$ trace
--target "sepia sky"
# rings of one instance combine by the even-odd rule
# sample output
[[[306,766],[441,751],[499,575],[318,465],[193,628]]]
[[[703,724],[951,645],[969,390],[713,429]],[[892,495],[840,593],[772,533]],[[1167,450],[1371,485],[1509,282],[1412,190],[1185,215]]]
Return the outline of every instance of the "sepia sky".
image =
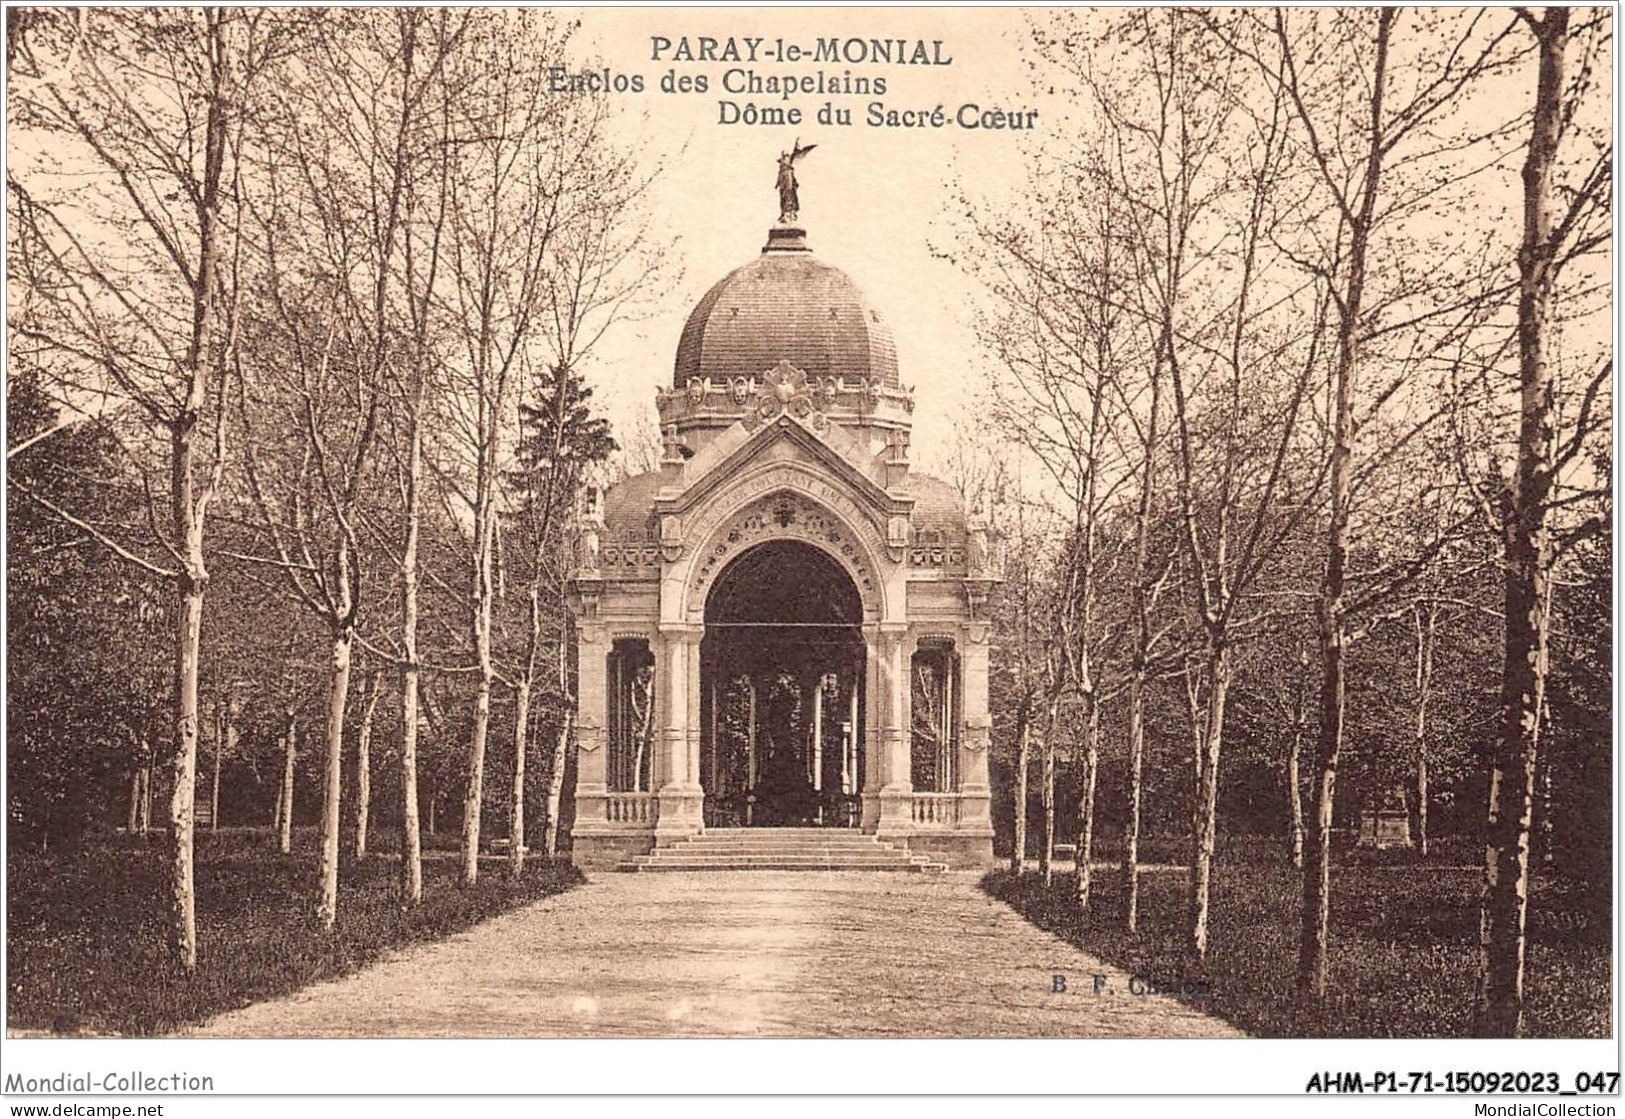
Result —
[[[565,67],[642,79],[643,91],[617,94],[614,128],[620,141],[638,150],[645,171],[662,168],[647,199],[652,236],[671,245],[670,262],[679,277],[605,337],[585,371],[622,438],[653,435],[655,386],[669,385],[678,338],[686,315],[713,283],[758,254],[777,215],[776,157],[796,140],[819,147],[798,165],[802,223],[819,258],[848,272],[890,322],[896,338],[902,380],[916,389],[915,463],[938,470],[955,425],[978,422],[977,392],[987,379],[987,364],[974,336],[978,285],[939,253],[952,248],[961,189],[992,214],[1022,191],[1035,145],[1079,129],[1089,109],[1035,86],[1024,52],[1045,12],[1010,8],[806,9],[560,8],[581,25]],[[952,61],[946,66],[778,60],[767,56],[779,41],[807,48],[829,40],[920,40]],[[1499,167],[1479,180],[1482,192],[1470,224],[1504,229],[1509,251],[1519,228],[1521,133],[1505,138]],[[885,79],[884,94],[734,93],[721,88],[726,74],[742,69],[764,79],[827,77]],[[1473,95],[1497,124],[1532,98],[1533,73],[1524,67],[1483,82]],[[1032,132],[965,129],[952,121],[964,105],[1014,112],[1038,111]],[[806,119],[799,125],[719,124],[721,102],[781,110],[799,107]],[[872,127],[865,112],[876,101],[890,110],[924,114],[940,106],[950,120],[941,127]],[[747,39],[761,39],[757,59],[701,61],[676,57],[683,40],[697,53],[705,36],[745,52]],[[45,152],[13,130],[7,153],[13,167],[67,159],[60,147]],[[710,82],[705,93],[663,93],[660,80],[667,75]],[[1599,316],[1568,331],[1605,346],[1609,323]],[[826,102],[852,112],[851,126],[821,125],[815,115]],[[660,59],[653,58],[656,36],[670,42]],[[1591,111],[1607,114],[1608,101],[1596,97]]]
[[[969,174],[979,195],[993,195],[1019,180],[1021,133],[971,131],[956,127],[872,128],[863,122],[866,105],[876,100],[898,110],[943,107],[951,115],[964,103],[1006,108],[1037,107],[1042,128],[1047,110],[1031,96],[1021,53],[1028,17],[1017,9],[960,9],[949,18],[937,10],[596,9],[579,12],[583,47],[616,73],[643,75],[645,93],[624,95],[622,127],[650,156],[667,164],[651,201],[656,226],[672,238],[684,275],[646,317],[609,337],[590,374],[619,427],[644,407],[652,415],[654,386],[669,383],[678,339],[686,314],[716,280],[758,254],[777,215],[776,157],[797,139],[820,147],[798,164],[802,221],[816,254],[851,275],[895,329],[902,380],[916,387],[916,462],[931,460],[945,441],[950,421],[967,410],[979,366],[971,320],[965,311],[974,289],[953,264],[932,255],[950,242],[945,220],[957,176]],[[652,61],[651,35],[673,40],[748,36],[806,44],[828,37],[939,39],[950,66],[694,62]],[[733,95],[719,89],[725,72],[739,66],[763,76],[833,74],[885,78],[885,96]],[[851,127],[719,125],[719,101],[801,107],[809,120],[827,100],[854,113]],[[709,76],[707,94],[661,94],[657,83],[668,73]]]
[[[645,432],[652,430],[654,386],[667,383],[685,315],[713,283],[757,254],[777,213],[776,156],[796,139],[820,147],[799,164],[803,224],[819,257],[847,271],[893,324],[903,382],[916,387],[915,463],[928,469],[939,463],[956,423],[976,423],[977,388],[987,377],[975,336],[976,285],[937,252],[951,248],[960,185],[990,213],[1020,190],[1034,145],[1082,125],[1080,106],[1035,86],[1024,50],[1044,13],[1014,9],[573,9],[581,24],[576,56],[595,58],[615,75],[642,75],[645,92],[624,94],[617,125],[653,165],[665,165],[649,202],[656,229],[675,241],[674,258],[684,274],[645,314],[608,337],[589,373],[618,428],[626,430],[642,411]],[[764,53],[778,40],[811,48],[820,38],[939,40],[951,66],[756,61],[683,61],[673,57],[684,36],[695,53],[704,35],[723,43],[760,36]],[[963,104],[1039,112],[1034,132],[968,130],[961,127],[870,127],[864,111],[875,100],[894,110],[930,110],[940,104],[951,119]],[[1480,178],[1472,226],[1504,229],[1510,252],[1521,224],[1518,174],[1524,137],[1512,134],[1496,145],[1501,155],[1493,172]],[[884,95],[734,94],[719,88],[726,72],[737,67],[767,77],[831,74],[886,79]],[[1476,86],[1460,111],[1505,123],[1508,107],[1533,102],[1533,65],[1501,73]],[[800,126],[719,124],[722,100],[776,107],[800,106],[807,119]],[[1570,325],[1570,335],[1606,348],[1610,323],[1596,316]],[[706,93],[663,93],[658,84],[666,74],[710,79]],[[826,101],[853,111],[851,127],[823,126],[813,116]],[[673,44],[660,61],[652,58],[654,35]],[[1608,112],[1607,99],[1593,99],[1592,111]]]

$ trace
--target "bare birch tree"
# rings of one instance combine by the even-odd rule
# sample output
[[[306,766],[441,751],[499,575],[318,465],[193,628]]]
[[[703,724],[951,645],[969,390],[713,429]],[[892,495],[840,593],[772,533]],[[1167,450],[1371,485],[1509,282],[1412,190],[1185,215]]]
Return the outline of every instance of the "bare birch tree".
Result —
[[[1574,101],[1591,91],[1588,75],[1570,76],[1571,9],[1549,6],[1541,16],[1520,8],[1516,17],[1535,38],[1538,59],[1531,132],[1522,169],[1523,203],[1522,239],[1517,258],[1518,433],[1515,470],[1500,496],[1505,556],[1504,608],[1506,627],[1499,730],[1491,762],[1481,946],[1480,1029],[1495,1036],[1516,1036],[1522,1031],[1530,837],[1548,626],[1546,612],[1551,508],[1563,459],[1571,459],[1585,440],[1583,413],[1574,436],[1559,446],[1550,343],[1559,273],[1566,261],[1602,242],[1611,191],[1612,146],[1603,146],[1566,186],[1564,207],[1558,207],[1561,144],[1575,122]]]
[[[498,535],[504,474],[509,467],[520,387],[544,326],[557,239],[588,200],[573,190],[579,170],[602,142],[595,112],[580,109],[596,102],[586,94],[556,94],[549,89],[547,67],[568,41],[568,33],[545,11],[481,11],[451,68],[459,83],[461,119],[453,124],[451,169],[447,179],[448,229],[444,306],[450,340],[445,360],[451,387],[450,439],[438,467],[449,511],[467,526],[467,642],[473,663],[474,693],[464,786],[462,880],[468,887],[476,883],[485,791],[485,763],[493,690],[500,677],[494,640]]]
[[[440,336],[438,300],[446,242],[455,84],[443,65],[469,26],[466,18],[442,10],[423,30],[437,63],[437,81],[425,94],[422,109],[431,140],[409,165],[403,185],[408,216],[402,246],[400,281],[405,328],[399,360],[391,365],[392,401],[385,419],[399,505],[399,534],[380,529],[373,534],[394,561],[398,577],[400,613],[392,652],[399,672],[401,723],[399,753],[401,852],[397,888],[406,907],[422,901],[423,884],[418,781],[423,659],[419,648],[422,584],[420,553],[427,478],[425,459],[426,426],[431,425],[432,398],[443,385],[437,342]]]
[[[245,367],[241,405],[247,479],[269,555],[240,557],[273,565],[285,575],[288,588],[327,628],[330,645],[317,920],[329,932],[337,914],[342,760],[353,659],[373,551],[362,509],[377,491],[380,432],[390,387],[386,371],[402,334],[399,271],[408,213],[406,187],[410,169],[434,135],[428,96],[443,60],[429,31],[432,12],[355,12],[336,13],[312,27],[300,77],[289,76],[282,93],[283,130],[268,130],[266,162],[252,192],[255,226],[261,235],[266,305],[258,325],[261,345],[237,355]]]
[[[1226,42],[1258,65],[1266,82],[1288,101],[1313,183],[1328,205],[1306,212],[1329,214],[1332,228],[1313,231],[1292,259],[1326,289],[1335,310],[1329,413],[1332,436],[1323,576],[1317,603],[1321,674],[1312,841],[1306,853],[1298,991],[1312,1001],[1326,992],[1330,907],[1330,846],[1335,817],[1335,783],[1344,739],[1348,648],[1465,527],[1461,518],[1396,555],[1377,558],[1355,577],[1353,566],[1357,519],[1367,539],[1377,536],[1371,504],[1393,505],[1392,465],[1414,463],[1408,449],[1443,421],[1444,398],[1417,391],[1429,381],[1418,376],[1477,326],[1496,289],[1493,271],[1472,271],[1447,254],[1421,276],[1411,276],[1402,263],[1421,247],[1417,219],[1449,211],[1489,157],[1467,154],[1490,146],[1499,130],[1473,127],[1462,137],[1450,119],[1477,84],[1511,63],[1506,22],[1487,12],[1413,13],[1385,9],[1372,13],[1272,14],[1272,37],[1226,37]],[[1383,379],[1367,388],[1367,366]],[[1458,257],[1477,260],[1477,246]]]
[[[298,734],[297,711],[291,704],[286,711],[284,730],[280,740],[283,754],[283,767],[279,786],[275,821],[279,852],[284,855],[291,854]]]
[[[147,524],[120,528],[97,527],[68,509],[50,506],[52,512],[146,572],[167,581],[175,590],[174,723],[170,760],[168,940],[175,965],[194,971],[198,952],[193,881],[194,802],[199,730],[199,640],[207,583],[206,528],[227,460],[226,388],[237,340],[237,283],[242,212],[234,205],[241,173],[238,161],[255,85],[274,44],[267,11],[203,9],[35,10],[24,29],[7,39],[12,64],[8,115],[13,145],[35,145],[35,159],[8,161],[13,224],[12,276],[52,295],[50,316],[34,319],[28,335],[60,357],[59,397],[67,409],[93,414],[124,441],[147,489]]]
[[[1317,449],[1299,428],[1315,374],[1324,306],[1270,280],[1277,257],[1271,238],[1282,211],[1292,205],[1281,191],[1284,164],[1283,107],[1277,98],[1254,117],[1235,111],[1241,78],[1190,13],[1170,12],[1126,16],[1115,37],[1151,78],[1130,96],[1112,99],[1107,109],[1117,138],[1115,180],[1129,202],[1121,210],[1144,259],[1140,316],[1154,326],[1158,358],[1167,374],[1177,515],[1200,644],[1191,661],[1192,709],[1202,716],[1196,753],[1188,948],[1198,960],[1206,955],[1212,866],[1217,824],[1218,773],[1235,644],[1251,636],[1259,621],[1248,597],[1266,567],[1305,515],[1318,484]]]
[[[365,701],[357,734],[354,837],[354,854],[357,859],[364,859],[368,853],[369,828],[371,804],[371,743],[377,710],[382,696],[382,673],[376,670],[370,674]]]
[[[571,197],[567,217],[554,236],[542,280],[545,304],[537,324],[537,342],[547,361],[522,385],[517,465],[512,474],[519,555],[510,563],[524,589],[523,648],[511,670],[515,701],[515,757],[510,817],[510,870],[516,877],[523,869],[525,826],[525,766],[533,691],[542,677],[557,725],[549,760],[543,847],[550,860],[558,847],[559,801],[572,733],[574,695],[568,674],[566,592],[574,565],[571,515],[580,503],[583,487],[594,481],[618,448],[606,420],[591,414],[591,393],[579,370],[590,361],[596,344],[649,288],[654,279],[658,246],[647,234],[639,209],[648,177],[635,173],[628,153],[614,149],[602,131],[609,107],[607,98],[579,101],[570,127],[576,131],[574,164],[555,188]]]
[[[975,230],[975,255],[966,261],[982,273],[996,312],[984,336],[1002,368],[993,385],[992,410],[1003,431],[1043,472],[1050,492],[1044,496],[1066,512],[1056,525],[1060,538],[1049,553],[1057,558],[1056,608],[1048,614],[1056,657],[1046,664],[1044,757],[1045,851],[1040,861],[1047,879],[1051,867],[1054,755],[1063,696],[1077,699],[1079,714],[1074,742],[1079,768],[1077,789],[1076,900],[1083,911],[1090,901],[1102,699],[1108,635],[1099,603],[1108,562],[1101,526],[1133,477],[1122,459],[1120,365],[1127,357],[1127,338],[1139,332],[1123,308],[1126,266],[1118,253],[1113,194],[1102,191],[1088,159],[1066,166],[1055,183],[1032,182],[1034,222],[985,222]],[[1018,734],[1030,741],[1030,709]]]

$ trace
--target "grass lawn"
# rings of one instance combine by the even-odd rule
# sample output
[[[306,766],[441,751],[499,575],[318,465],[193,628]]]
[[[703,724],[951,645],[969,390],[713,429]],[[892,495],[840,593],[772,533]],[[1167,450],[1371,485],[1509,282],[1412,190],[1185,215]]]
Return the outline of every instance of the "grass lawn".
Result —
[[[561,891],[583,880],[574,867],[530,861],[523,879],[513,883],[504,864],[487,860],[474,890],[458,887],[458,859],[424,858],[424,904],[408,913],[399,908],[394,883],[397,862],[388,856],[347,863],[341,872],[339,916],[332,936],[322,935],[315,926],[317,852],[315,832],[296,832],[293,854],[280,855],[269,832],[198,833],[197,894],[199,965],[190,979],[169,968],[163,950],[166,908],[166,876],[160,836],[141,846],[112,840],[75,854],[14,853],[8,861],[8,1029],[68,1034],[150,1035],[362,968],[393,946],[445,937],[502,912]]]
[[[1255,1035],[1278,1037],[1470,1037],[1478,960],[1478,903],[1481,879],[1478,871],[1429,869],[1425,866],[1342,865],[1334,867],[1329,996],[1317,1014],[1298,1010],[1294,987],[1301,913],[1300,876],[1283,861],[1214,867],[1208,960],[1200,967],[1187,966],[1183,957],[1187,879],[1183,872],[1158,871],[1141,877],[1140,933],[1132,937],[1121,928],[1123,889],[1115,871],[1096,872],[1090,918],[1080,921],[1073,904],[1075,875],[1058,873],[1047,891],[1035,872],[1017,878],[1004,869],[985,876],[982,887],[1036,924],[1111,964],[1168,988],[1184,982],[1207,990],[1187,1000]],[[1576,914],[1556,884],[1537,879],[1532,894],[1527,981],[1527,1036],[1609,1037],[1611,958],[1607,928],[1582,937]]]

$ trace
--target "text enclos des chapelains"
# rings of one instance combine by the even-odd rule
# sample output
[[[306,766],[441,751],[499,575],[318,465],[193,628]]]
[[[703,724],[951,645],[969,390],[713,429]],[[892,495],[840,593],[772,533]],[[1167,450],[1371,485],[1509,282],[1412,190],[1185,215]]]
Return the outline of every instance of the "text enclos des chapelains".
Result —
[[[607,93],[717,96],[717,124],[725,126],[856,126],[898,129],[937,129],[953,127],[976,132],[1016,132],[1036,129],[1039,111],[1017,102],[996,106],[970,100],[954,105],[922,99],[906,103],[884,100],[893,86],[881,69],[953,66],[954,54],[943,40],[896,38],[822,37],[803,42],[781,38],[652,35],[649,41],[649,60],[666,68],[656,73],[618,71],[610,67],[580,70],[557,65],[548,69],[548,91],[555,94]],[[825,98],[820,104],[803,103],[802,98]]]

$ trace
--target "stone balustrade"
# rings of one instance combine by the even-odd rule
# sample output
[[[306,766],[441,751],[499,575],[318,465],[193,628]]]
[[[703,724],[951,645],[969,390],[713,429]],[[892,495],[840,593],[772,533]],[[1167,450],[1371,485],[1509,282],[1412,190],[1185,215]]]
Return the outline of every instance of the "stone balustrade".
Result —
[[[612,824],[652,825],[658,817],[657,798],[655,794],[644,792],[608,792],[604,798],[605,821]]]
[[[959,821],[960,796],[955,793],[928,793],[914,792],[911,809],[911,822],[917,827],[939,827],[952,828],[957,826]]]

